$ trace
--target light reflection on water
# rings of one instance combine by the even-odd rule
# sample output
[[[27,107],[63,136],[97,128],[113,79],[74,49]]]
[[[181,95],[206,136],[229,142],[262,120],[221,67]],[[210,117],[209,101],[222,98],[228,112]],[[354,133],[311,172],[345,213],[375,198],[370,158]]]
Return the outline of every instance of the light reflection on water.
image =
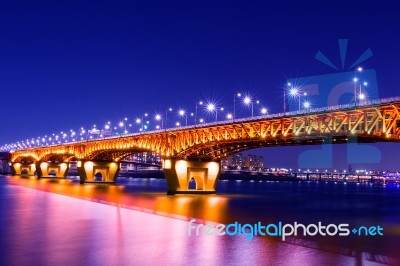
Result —
[[[396,187],[391,188],[350,186],[345,187],[331,184],[244,182],[220,182],[218,186],[219,195],[187,195],[165,196],[165,180],[126,180],[118,185],[78,184],[68,180],[30,179],[15,177],[0,177],[0,236],[0,265],[57,265],[61,264],[86,265],[110,265],[177,264],[202,265],[206,264],[255,265],[276,264],[297,265],[306,263],[310,265],[333,264],[358,265],[363,262],[377,262],[396,263],[398,258],[396,252],[399,241],[400,189]],[[358,225],[379,223],[393,233],[377,241],[370,239],[362,242],[351,237],[346,241],[335,239],[328,241],[311,238],[301,239],[292,239],[286,243],[273,239],[257,238],[247,241],[242,237],[213,237],[209,236],[187,237],[187,221],[191,217],[201,220],[227,223],[232,221],[247,222],[274,222],[280,220],[292,223],[298,221],[315,223],[320,220],[335,222],[347,221]]]

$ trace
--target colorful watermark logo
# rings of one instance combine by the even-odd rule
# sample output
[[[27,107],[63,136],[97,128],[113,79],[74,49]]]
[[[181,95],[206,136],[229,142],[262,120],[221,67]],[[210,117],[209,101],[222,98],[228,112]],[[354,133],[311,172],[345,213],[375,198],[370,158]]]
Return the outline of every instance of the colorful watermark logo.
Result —
[[[349,236],[352,234],[356,236],[369,236],[374,237],[379,236],[383,236],[383,229],[380,225],[374,226],[364,226],[354,227],[351,229],[350,225],[346,223],[338,224],[328,224],[326,225],[321,222],[314,224],[304,224],[295,222],[292,224],[279,222],[275,223],[264,224],[260,221],[254,224],[243,224],[236,222],[225,225],[226,224],[203,224],[199,223],[197,224],[195,219],[193,219],[189,222],[188,229],[188,236],[195,236],[206,235],[210,236],[214,235],[219,236],[244,236],[246,240],[250,240],[257,236],[263,236],[278,237],[283,241],[285,241],[287,237],[294,236],[317,236],[317,235],[325,237],[344,236]]]
[[[348,43],[347,39],[338,39],[340,59],[340,64],[336,64],[323,53],[319,50],[314,58],[336,71],[333,73],[319,75],[295,78],[287,80],[286,89],[289,111],[293,111],[341,105],[346,104],[357,106],[368,101],[379,99],[378,88],[376,73],[375,69],[365,69],[360,65],[374,55],[370,48],[366,49],[354,62],[348,63],[346,59]],[[322,145],[320,149],[315,149],[302,152],[298,159],[299,168],[332,168],[333,162],[333,148],[331,144],[331,138],[328,136],[325,140],[326,145]],[[357,144],[357,136],[349,138],[347,146],[347,163],[351,165],[357,163],[381,163],[381,151],[372,145],[364,144]],[[314,158],[320,158],[316,161]]]

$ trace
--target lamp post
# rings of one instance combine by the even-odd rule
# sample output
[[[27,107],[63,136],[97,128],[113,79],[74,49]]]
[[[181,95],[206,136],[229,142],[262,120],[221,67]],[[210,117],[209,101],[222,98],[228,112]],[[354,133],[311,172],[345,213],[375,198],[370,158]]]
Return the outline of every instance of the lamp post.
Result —
[[[148,113],[145,113],[145,114],[140,117],[142,118],[137,118],[136,121],[137,124],[140,124],[140,128],[139,131],[144,131],[145,127],[144,126],[144,117],[147,117],[148,115]]]
[[[298,88],[294,87],[290,87],[290,91],[289,92],[290,96],[294,97],[298,97],[298,100],[299,110],[301,110],[301,94]],[[303,96],[307,96],[307,93],[305,92],[304,91]]]
[[[197,125],[197,119],[198,109],[198,105],[201,105],[202,107],[203,103],[202,101],[198,101],[200,102],[196,102],[195,109],[195,125]]]
[[[234,102],[233,109],[233,119],[237,118],[236,117],[236,97],[239,97],[240,98],[242,94],[240,93],[238,93],[234,95],[234,100],[233,104]]]
[[[283,102],[283,111],[285,115],[286,113],[286,92],[287,88],[285,84],[284,89],[284,93],[283,97],[284,95]],[[287,86],[290,87],[291,85],[291,83],[287,83]]]
[[[361,73],[363,71],[362,67],[359,67],[355,69],[355,75],[353,79],[354,85],[354,102],[355,106],[357,102],[357,84],[359,80],[359,78],[357,76],[357,72]],[[361,87],[361,84],[360,85]]]
[[[180,116],[185,117],[185,122],[186,120],[185,124],[187,127],[187,115],[185,111],[186,110],[180,109],[178,113],[179,115]]]
[[[155,120],[157,121],[161,121],[161,129],[163,129],[163,120],[161,115],[160,114],[156,114],[155,116]]]
[[[139,131],[142,131],[142,126],[143,128],[142,123],[142,119],[138,118],[136,119],[136,123],[140,125],[140,127]]]
[[[121,129],[121,131],[123,127],[124,129],[124,133],[126,130],[126,128],[125,123],[121,121],[120,123],[119,121],[119,126]]]
[[[224,111],[224,107],[221,107],[220,110],[222,113]],[[217,117],[217,113],[218,109],[216,107],[216,115]]]
[[[172,112],[173,109],[171,107],[169,108],[165,111],[165,128],[169,127],[167,126],[167,122],[168,112]]]
[[[215,111],[215,121],[217,121],[217,109],[215,105],[216,104],[210,103],[207,105],[207,110],[212,113],[213,112]]]
[[[104,128],[104,132],[107,133],[108,136],[112,136],[112,131],[111,122],[109,121],[105,124]]]
[[[251,116],[253,119],[253,103],[252,99],[248,96],[246,96],[243,101],[245,101],[243,102],[247,105],[251,105]]]

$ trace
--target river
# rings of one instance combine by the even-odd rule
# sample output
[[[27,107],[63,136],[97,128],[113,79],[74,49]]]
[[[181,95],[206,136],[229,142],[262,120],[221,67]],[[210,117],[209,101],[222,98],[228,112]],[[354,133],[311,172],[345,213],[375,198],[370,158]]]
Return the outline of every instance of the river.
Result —
[[[189,265],[384,265],[400,265],[400,186],[395,184],[389,185],[319,182],[280,182],[220,181],[217,186],[218,195],[166,195],[166,184],[164,179],[119,179],[116,185],[90,184],[80,185],[77,180],[63,180],[24,178],[17,176],[0,176],[0,265]],[[368,236],[351,234],[347,236],[289,236],[284,241],[279,237],[254,237],[247,241],[245,236],[188,235],[189,222],[192,218],[196,220],[196,225],[210,222],[227,224],[236,222],[241,223],[297,223],[349,224],[349,228],[364,226],[379,226],[383,228],[383,235]]]

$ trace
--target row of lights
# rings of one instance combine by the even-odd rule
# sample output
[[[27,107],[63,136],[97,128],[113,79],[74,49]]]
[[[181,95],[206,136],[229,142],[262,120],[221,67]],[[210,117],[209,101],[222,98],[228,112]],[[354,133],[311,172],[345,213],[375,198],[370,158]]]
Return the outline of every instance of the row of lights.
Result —
[[[151,120],[148,113],[145,113],[141,116],[136,118],[134,123],[129,123],[128,117],[126,117],[113,126],[109,120],[105,125],[103,129],[99,129],[95,124],[89,130],[82,127],[77,131],[71,130],[68,132],[61,132],[58,134],[45,135],[41,137],[33,138],[2,146],[0,150],[8,150],[6,151],[16,150],[60,144],[70,142],[82,141],[96,138],[100,138],[131,133],[134,124],[139,125],[139,130],[140,132],[148,130]],[[177,116],[185,120],[183,125],[180,121],[175,122],[174,126],[179,127],[184,125],[188,126],[188,115],[194,119],[193,123],[196,125],[205,123],[205,119],[201,118],[197,119],[198,113],[198,109],[202,108],[210,114],[215,114],[215,121],[218,121],[218,114],[225,111],[225,107],[220,107],[215,103],[211,102],[207,103],[200,101],[196,103],[195,112],[188,112],[184,109],[178,109]],[[244,96],[240,93],[236,93],[234,101],[234,113],[228,112],[225,116],[227,120],[233,120],[236,116],[235,112],[236,106],[236,98],[240,98],[245,106],[251,107],[251,117],[254,117],[254,104],[260,104],[259,100],[254,100],[249,96]],[[169,113],[172,113],[173,109],[169,107],[165,112],[165,116],[159,113],[154,114],[154,120],[159,123],[154,127],[158,130],[167,128],[167,120]],[[260,107],[260,115],[266,115],[268,112],[266,107]]]
[[[59,144],[66,142],[73,142],[75,141],[93,139],[96,134],[100,138],[115,135],[126,134],[130,133],[129,128],[132,128],[132,123],[128,123],[128,118],[125,117],[117,126],[112,127],[110,120],[105,124],[104,129],[97,129],[95,124],[90,130],[80,129],[79,134],[73,130],[69,132],[63,132],[49,136],[37,137],[39,138],[3,145],[0,150],[16,150],[30,148],[33,146],[43,146]],[[220,107],[215,103],[211,102],[207,103],[200,101],[195,104],[195,112],[188,112],[183,109],[179,109],[177,113],[179,117],[184,118],[184,125],[188,126],[188,115],[194,118],[194,125],[205,123],[205,118],[197,119],[199,106],[203,108],[209,113],[215,114],[215,121],[218,121],[218,112],[225,111],[224,107]],[[233,99],[233,113],[228,112],[225,116],[227,120],[236,120],[236,103],[239,98],[243,104],[251,109],[251,117],[254,118],[254,104],[260,105],[260,101],[252,99],[250,96],[239,93],[235,93]],[[366,81],[361,82],[357,74],[363,71],[362,67],[355,68],[355,77],[353,78],[354,86],[354,102],[357,103],[357,99],[361,101],[366,99],[365,89],[368,84]],[[301,97],[307,97],[307,92],[302,91],[300,87],[297,87],[288,82],[287,86],[289,94],[292,98],[298,98],[299,110],[303,108],[307,110],[311,108],[311,102],[308,100],[301,101]],[[155,129],[164,129],[168,127],[167,123],[168,113],[172,112],[173,108],[168,108],[165,112],[165,117],[158,112],[153,119],[162,125],[156,124]],[[139,131],[145,131],[148,129],[150,122],[148,113],[144,113],[141,117],[136,118],[135,122],[139,126]],[[265,106],[261,106],[260,111],[260,115],[265,115],[269,112]],[[174,125],[177,127],[183,126],[178,120]],[[286,110],[284,102],[284,112]],[[117,131],[122,129],[122,132]],[[285,93],[286,96],[286,88]]]

